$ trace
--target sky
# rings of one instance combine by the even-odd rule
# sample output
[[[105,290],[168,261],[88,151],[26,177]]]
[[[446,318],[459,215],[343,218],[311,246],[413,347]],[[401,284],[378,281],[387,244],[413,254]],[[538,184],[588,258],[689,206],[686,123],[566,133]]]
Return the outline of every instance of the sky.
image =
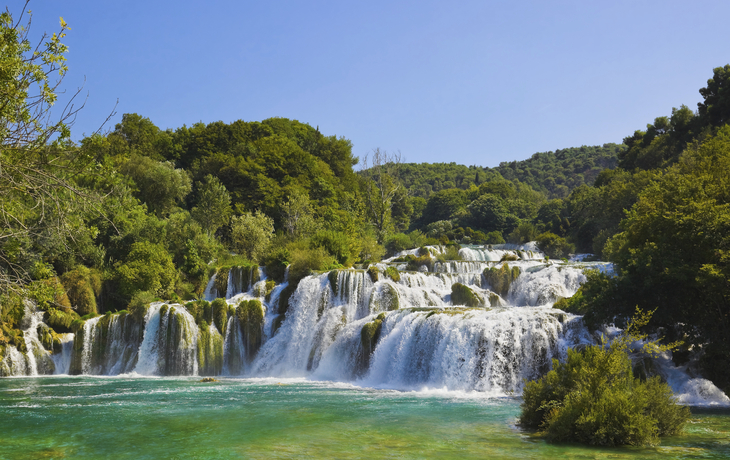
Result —
[[[33,0],[31,38],[57,31],[61,15],[72,28],[64,40],[69,49],[62,103],[81,87],[81,102],[86,102],[72,129],[73,139],[114,128],[124,113],[139,113],[163,129],[220,121],[258,121],[271,117],[285,117],[318,126],[322,134],[346,137],[353,142],[353,154],[361,158],[376,148],[401,154],[405,162],[447,162],[494,167],[501,162],[527,159],[534,153],[584,145],[616,143],[684,103],[694,111],[713,68],[730,63],[730,41],[727,34],[730,1],[627,1],[397,1],[176,1]],[[21,12],[25,1],[11,0],[5,4],[14,16]]]

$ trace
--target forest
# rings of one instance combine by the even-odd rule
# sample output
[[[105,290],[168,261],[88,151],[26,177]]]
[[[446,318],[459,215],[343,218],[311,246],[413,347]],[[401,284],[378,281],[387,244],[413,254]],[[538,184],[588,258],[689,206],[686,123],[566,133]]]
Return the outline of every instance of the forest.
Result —
[[[588,281],[573,297],[559,301],[556,308],[584,315],[588,324],[622,323],[636,308],[655,312],[649,328],[684,344],[674,360],[686,360],[691,352],[701,351],[704,374],[725,391],[730,391],[730,323],[730,208],[730,64],[714,69],[695,112],[684,104],[623,139],[622,143],[536,153],[527,160],[504,163],[495,168],[442,164],[405,164],[398,155],[377,149],[358,159],[349,140],[289,118],[208,123],[163,130],[143,115],[128,112],[112,130],[71,141],[70,112],[52,121],[45,116],[56,98],[53,75],[65,72],[63,29],[36,55],[29,55],[30,43],[4,13],[2,58],[4,72],[0,75],[0,220],[0,358],[8,344],[24,349],[21,327],[24,299],[30,298],[45,312],[51,341],[56,333],[73,331],[80,321],[110,312],[131,311],[155,299],[186,301],[200,299],[212,273],[235,266],[263,265],[272,281],[283,282],[287,266],[290,287],[311,273],[352,266],[361,268],[404,250],[439,244],[458,250],[459,245],[535,242],[549,258],[565,258],[574,253],[588,253],[616,264],[616,276],[589,272]]]

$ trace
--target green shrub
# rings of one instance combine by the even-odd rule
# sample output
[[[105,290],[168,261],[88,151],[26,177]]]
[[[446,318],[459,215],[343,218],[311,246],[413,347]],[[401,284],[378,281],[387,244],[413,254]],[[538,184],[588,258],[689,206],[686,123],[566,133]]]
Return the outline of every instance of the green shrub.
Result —
[[[282,283],[284,281],[286,269],[289,264],[291,259],[291,255],[288,249],[284,246],[279,246],[268,253],[264,260],[264,263],[267,277],[274,280],[278,283]]]
[[[434,259],[431,258],[430,255],[424,255],[419,257],[407,256],[408,263],[407,266],[407,270],[414,271],[418,271],[422,267],[426,267],[429,271],[433,271],[434,265]]]
[[[544,254],[553,259],[559,259],[567,256],[567,255],[575,250],[574,246],[566,241],[564,238],[549,232],[546,232],[539,235],[536,239],[537,246]]]
[[[391,235],[385,240],[384,245],[388,255],[392,256],[397,253],[414,247],[412,244],[411,238],[407,235],[403,233],[396,233]]]
[[[65,289],[71,304],[81,316],[91,313],[97,312],[97,305],[96,298],[100,293],[100,287],[101,283],[98,274],[92,273],[87,267],[79,266],[61,276],[61,280]]]
[[[470,307],[477,307],[482,306],[483,302],[479,296],[472,291],[472,289],[465,285],[460,283],[455,283],[452,285],[451,300],[452,305],[464,305]]]
[[[392,266],[388,266],[385,271],[385,275],[395,282],[399,282],[400,280],[400,274],[397,268]]]
[[[503,297],[507,294],[512,283],[517,279],[520,274],[520,270],[518,266],[510,269],[509,264],[505,263],[499,268],[493,267],[487,268],[483,271],[483,275],[488,285],[490,286],[491,290]]]
[[[331,230],[321,230],[311,237],[310,242],[310,247],[315,248],[323,248],[341,265],[345,267],[350,267],[357,258],[360,251],[360,247],[355,240],[345,233]]]
[[[318,247],[311,249],[292,249],[292,261],[289,270],[289,283],[296,285],[300,280],[316,271],[324,271],[341,267],[324,248]]]
[[[542,430],[548,440],[576,442],[595,445],[645,445],[657,443],[660,436],[669,436],[679,434],[690,415],[689,408],[676,405],[670,388],[656,376],[645,381],[634,377],[631,360],[628,353],[630,345],[636,341],[646,339],[646,335],[637,332],[647,324],[650,316],[638,313],[621,336],[608,345],[589,346],[580,351],[569,350],[565,364],[553,359],[553,369],[544,377],[526,384],[523,394],[522,411],[518,422],[523,426]],[[660,346],[653,342],[648,342],[644,347],[644,351],[651,354],[677,345]]]
[[[44,322],[55,331],[59,333],[67,333],[72,332],[71,325],[74,320],[79,319],[79,315],[75,312],[71,310],[67,312],[55,309],[49,309],[44,315]]]
[[[137,322],[143,323],[149,304],[155,301],[155,297],[153,293],[145,291],[137,291],[132,297],[127,309]]]
[[[505,242],[501,232],[496,230],[486,234],[484,238],[484,244],[504,244]]]

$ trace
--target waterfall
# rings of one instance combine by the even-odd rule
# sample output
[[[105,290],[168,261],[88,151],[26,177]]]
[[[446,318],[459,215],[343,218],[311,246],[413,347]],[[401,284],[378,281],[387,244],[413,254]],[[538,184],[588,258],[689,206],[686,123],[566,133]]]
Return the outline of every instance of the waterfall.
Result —
[[[524,379],[537,378],[550,368],[552,359],[564,359],[568,348],[595,343],[595,335],[586,329],[581,318],[552,308],[554,301],[574,294],[585,280],[584,269],[598,269],[611,274],[612,266],[607,263],[547,261],[533,246],[462,247],[462,260],[436,262],[426,271],[406,271],[403,263],[385,262],[369,266],[368,270],[343,269],[307,276],[296,285],[267,283],[264,271],[256,267],[234,267],[218,271],[207,285],[205,299],[212,300],[225,291],[225,301],[180,304],[157,302],[134,314],[122,312],[87,319],[74,334],[55,334],[42,322],[43,314],[28,303],[23,321],[22,346],[8,345],[0,363],[0,375],[80,374],[99,375],[139,374],[152,376],[193,375],[260,377],[300,377],[341,381],[381,388],[410,389],[434,388],[504,395],[521,392]],[[655,366],[685,402],[730,404],[730,400],[710,382],[677,367],[666,357]],[[430,247],[431,254],[443,254],[444,248]]]
[[[195,375],[198,370],[198,329],[192,316],[182,305],[174,304],[154,303],[149,307],[145,316],[145,324],[143,338],[138,351],[138,359],[133,372],[143,375]]]

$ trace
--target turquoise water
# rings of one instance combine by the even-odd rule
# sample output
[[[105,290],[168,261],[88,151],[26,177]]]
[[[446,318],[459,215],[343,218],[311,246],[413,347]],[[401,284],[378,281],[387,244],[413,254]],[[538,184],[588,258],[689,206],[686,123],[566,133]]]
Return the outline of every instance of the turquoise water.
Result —
[[[75,458],[253,458],[257,459],[296,458],[399,458],[570,458],[579,459],[612,458],[730,458],[730,411],[696,411],[685,436],[663,440],[658,448],[595,449],[569,445],[551,445],[513,425],[519,412],[519,398],[487,398],[477,393],[411,392],[365,389],[345,385],[293,380],[222,379],[213,383],[201,383],[197,378],[39,377],[0,379],[0,459]]]

